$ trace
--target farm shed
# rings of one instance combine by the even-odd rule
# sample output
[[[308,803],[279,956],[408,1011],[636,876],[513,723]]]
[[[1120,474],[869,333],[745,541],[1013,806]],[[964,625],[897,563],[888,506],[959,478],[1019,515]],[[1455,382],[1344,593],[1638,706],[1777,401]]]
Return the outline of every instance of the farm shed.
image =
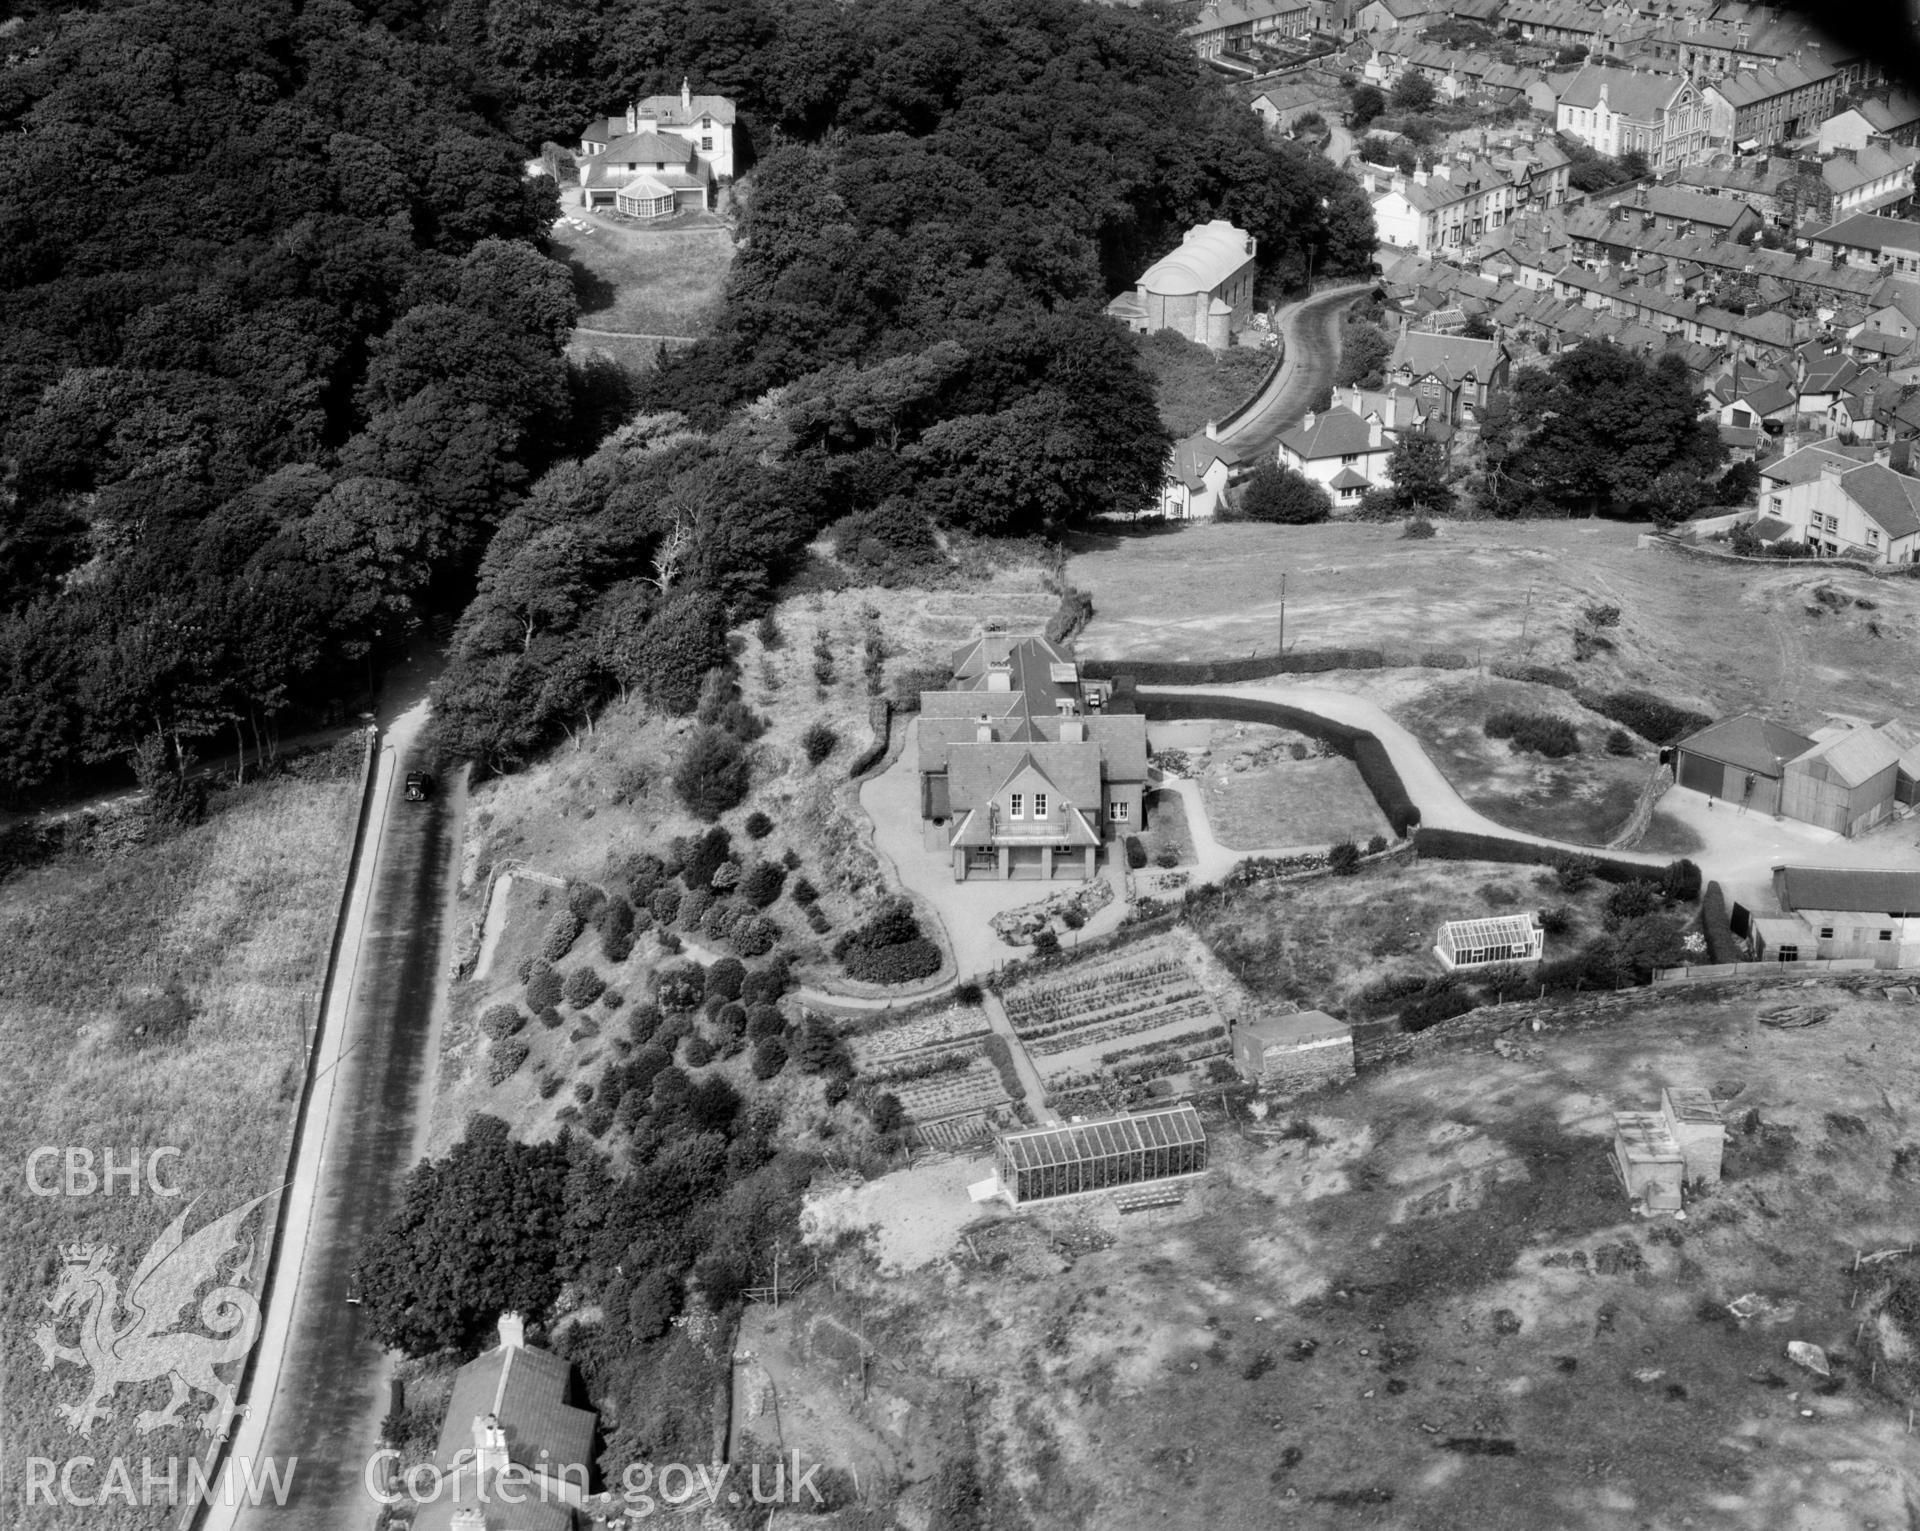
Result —
[[[1781,813],[1782,785],[1787,763],[1814,747],[1814,741],[1753,714],[1742,714],[1711,725],[1676,746],[1675,772],[1678,785],[1770,815]]]
[[[1774,893],[1787,918],[1755,919],[1756,957],[1761,961],[1865,960],[1880,968],[1920,967],[1920,872],[1889,870],[1780,866],[1773,869]]]
[[[1676,1211],[1681,1209],[1681,1189],[1687,1171],[1684,1156],[1662,1114],[1647,1112],[1618,1112],[1614,1114],[1615,1138],[1613,1156],[1615,1168],[1631,1200],[1648,1211]]]
[[[1788,817],[1848,836],[1862,832],[1890,814],[1894,807],[1900,752],[1879,730],[1860,728],[1845,731],[1819,742],[1786,764],[1782,787],[1781,810]]]
[[[1536,913],[1525,914],[1446,922],[1442,925],[1433,953],[1448,971],[1541,961],[1545,936]]]
[[[1234,1028],[1233,1059],[1242,1076],[1267,1091],[1293,1093],[1352,1078],[1354,1071],[1352,1035],[1349,1025],[1317,1010],[1245,1021]]]
[[[996,1159],[1002,1187],[1012,1204],[1108,1189],[1205,1171],[1209,1148],[1198,1114],[1189,1104],[1002,1135],[997,1142]]]

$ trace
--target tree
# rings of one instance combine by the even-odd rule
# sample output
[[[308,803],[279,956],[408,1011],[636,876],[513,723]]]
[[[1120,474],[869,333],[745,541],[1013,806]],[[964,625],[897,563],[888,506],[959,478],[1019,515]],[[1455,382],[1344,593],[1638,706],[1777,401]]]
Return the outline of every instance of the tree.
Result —
[[[1345,387],[1379,388],[1384,382],[1384,368],[1393,351],[1393,343],[1379,326],[1363,320],[1348,323],[1341,329],[1340,354],[1335,374],[1335,384]]]
[[[1332,500],[1327,491],[1298,472],[1270,463],[1263,463],[1251,476],[1240,492],[1240,515],[1245,520],[1296,525],[1324,521],[1332,514]]]
[[[1403,71],[1392,87],[1390,101],[1395,111],[1405,113],[1425,112],[1433,106],[1437,93],[1431,81],[1424,75],[1410,68]]]
[[[1400,432],[1388,460],[1388,473],[1394,505],[1398,512],[1418,516],[1446,515],[1453,510],[1455,495],[1448,482],[1448,458],[1445,446],[1422,430],[1408,429]]]
[[[685,748],[674,776],[674,789],[688,809],[701,819],[712,822],[744,799],[751,785],[751,770],[744,746],[730,732],[705,725],[697,730]]]
[[[1355,86],[1350,94],[1349,123],[1355,131],[1363,130],[1386,110],[1387,98],[1375,85],[1362,83]]]
[[[504,1121],[477,1115],[447,1157],[422,1164],[408,1176],[403,1205],[380,1237],[370,1242],[361,1265],[362,1291],[372,1333],[379,1342],[417,1356],[448,1347],[470,1348],[483,1338],[503,1311],[516,1311],[536,1318],[546,1310],[568,1275],[561,1234],[570,1141],[566,1135],[547,1144],[525,1144],[510,1138]],[[473,1238],[475,1228],[486,1228],[486,1238]]]

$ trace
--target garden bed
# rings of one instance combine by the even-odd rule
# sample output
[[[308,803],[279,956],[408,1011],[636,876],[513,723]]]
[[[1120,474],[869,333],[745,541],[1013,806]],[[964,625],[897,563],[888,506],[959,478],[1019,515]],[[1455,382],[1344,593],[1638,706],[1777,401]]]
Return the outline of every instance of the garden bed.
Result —
[[[1243,851],[1329,845],[1349,839],[1364,847],[1374,835],[1391,836],[1391,829],[1353,761],[1332,753],[1319,741],[1277,726],[1222,721],[1211,724],[1207,748],[1187,751],[1187,765],[1199,781],[1213,835],[1226,848]]]

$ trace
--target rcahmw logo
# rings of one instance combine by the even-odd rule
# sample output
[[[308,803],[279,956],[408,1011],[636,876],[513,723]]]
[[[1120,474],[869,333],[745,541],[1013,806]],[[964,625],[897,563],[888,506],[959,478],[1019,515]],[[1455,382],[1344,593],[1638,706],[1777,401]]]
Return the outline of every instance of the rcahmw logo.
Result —
[[[260,1335],[260,1304],[243,1286],[252,1257],[252,1239],[240,1236],[240,1226],[272,1191],[187,1234],[185,1228],[196,1201],[183,1210],[153,1243],[122,1290],[113,1251],[102,1245],[78,1243],[61,1246],[62,1274],[45,1305],[53,1320],[39,1325],[32,1336],[43,1353],[42,1370],[72,1365],[92,1372],[86,1395],[57,1409],[73,1434],[88,1435],[97,1419],[111,1415],[109,1402],[122,1386],[169,1378],[172,1396],[164,1408],[141,1410],[133,1424],[142,1433],[187,1422],[181,1414],[196,1393],[212,1401],[193,1423],[208,1434],[225,1435],[235,1412],[235,1389],[215,1369],[245,1356]],[[179,1326],[191,1310],[206,1333]]]
[[[27,1188],[36,1197],[114,1195],[116,1183],[125,1185],[124,1195],[141,1195],[143,1176],[146,1188],[155,1196],[169,1198],[181,1195],[179,1188],[161,1179],[160,1166],[166,1161],[180,1158],[179,1148],[161,1147],[144,1153],[130,1150],[123,1163],[110,1146],[102,1152],[99,1170],[91,1148],[44,1146],[34,1150],[27,1158]]]
[[[176,1507],[185,1504],[212,1503],[258,1507],[268,1502],[284,1509],[299,1459],[254,1461],[228,1459],[216,1480],[209,1476],[208,1464],[197,1458],[128,1459],[81,1456],[60,1462],[40,1457],[26,1458],[24,1504],[92,1508],[112,1505]]]

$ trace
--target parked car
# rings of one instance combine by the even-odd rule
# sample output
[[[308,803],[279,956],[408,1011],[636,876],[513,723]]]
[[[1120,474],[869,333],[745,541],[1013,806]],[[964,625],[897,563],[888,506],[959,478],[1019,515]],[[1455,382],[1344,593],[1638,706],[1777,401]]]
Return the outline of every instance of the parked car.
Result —
[[[433,778],[429,773],[422,771],[410,771],[405,778],[405,795],[407,800],[417,802],[426,800],[431,796],[433,789]]]
[[[361,1274],[359,1266],[354,1266],[347,1275],[345,1301],[352,1305],[359,1305],[363,1302],[361,1283]]]

